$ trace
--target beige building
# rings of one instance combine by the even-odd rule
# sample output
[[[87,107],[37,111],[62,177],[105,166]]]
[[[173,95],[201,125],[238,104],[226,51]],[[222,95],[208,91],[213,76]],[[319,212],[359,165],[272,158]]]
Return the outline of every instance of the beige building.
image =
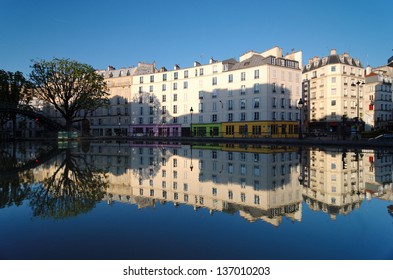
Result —
[[[312,58],[303,68],[303,79],[305,86],[305,93],[307,96],[308,110],[309,114],[310,128],[316,128],[324,130],[327,132],[350,132],[350,127],[357,119],[363,119],[365,106],[364,99],[364,70],[361,62],[357,59],[350,57],[348,53],[338,54],[335,49],[332,49],[329,55],[321,58],[317,57]]]
[[[365,104],[366,102],[364,120],[366,123],[366,130],[375,129],[386,129],[391,130],[393,127],[392,89],[393,71],[393,61],[392,61],[384,66],[374,68],[368,67],[366,68],[365,87]]]
[[[261,53],[250,51],[241,56],[239,60],[231,59],[220,61],[210,59],[209,64],[203,65],[196,61],[192,67],[182,68],[177,64],[170,72],[164,67],[152,73],[132,76],[131,97],[132,104],[131,127],[132,135],[182,135],[189,134],[192,125],[194,136],[239,136],[243,133],[262,136],[296,134],[298,129],[299,111],[296,104],[301,97],[301,78],[302,52],[296,52],[283,56],[282,51],[278,46]]]

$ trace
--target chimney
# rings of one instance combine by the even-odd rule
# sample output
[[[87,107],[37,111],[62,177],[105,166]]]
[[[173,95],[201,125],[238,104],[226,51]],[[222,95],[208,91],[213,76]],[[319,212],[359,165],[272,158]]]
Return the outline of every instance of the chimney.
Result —
[[[200,66],[201,65],[198,61],[194,61],[194,67]]]
[[[111,71],[116,69],[112,66],[108,66],[107,69],[107,71]]]
[[[366,75],[369,75],[371,73],[372,69],[370,65],[369,64],[366,68]]]
[[[179,70],[180,68],[181,67],[177,64],[175,64],[174,69],[175,70]]]
[[[331,49],[330,51],[330,55],[336,55],[337,54],[336,49]]]

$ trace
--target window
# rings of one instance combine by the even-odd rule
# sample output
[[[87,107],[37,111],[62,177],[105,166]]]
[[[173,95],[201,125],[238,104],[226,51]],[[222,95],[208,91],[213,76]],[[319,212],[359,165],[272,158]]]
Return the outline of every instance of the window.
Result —
[[[140,83],[143,83],[143,76],[141,76],[140,79]]]
[[[217,77],[212,77],[212,85],[217,85]]]
[[[233,113],[228,113],[228,122],[229,122],[233,121]]]
[[[199,111],[201,114],[204,110],[204,103],[199,103],[198,107],[199,105]]]
[[[184,89],[187,89],[188,87],[188,81],[184,81],[183,86]]]
[[[273,97],[272,100],[272,107],[275,108],[276,108],[276,97]]]
[[[202,68],[199,69],[199,74],[200,76],[204,75],[204,69]]]
[[[167,74],[165,72],[163,75],[163,81],[167,81]]]
[[[178,78],[178,72],[174,72],[174,80],[177,80]]]
[[[283,84],[281,84],[281,93],[285,93],[285,85]]]
[[[241,81],[245,81],[246,79],[246,73],[245,72],[241,72]]]
[[[245,99],[241,99],[240,102],[240,109],[245,109],[246,107],[246,100]]]
[[[259,77],[259,70],[257,69],[258,70],[254,70],[254,79],[258,79]]]
[[[228,77],[228,82],[231,83],[233,82],[233,74],[229,74]]]
[[[166,102],[166,95],[162,95],[162,102]]]
[[[335,106],[336,104],[336,100],[331,100],[331,106]]]
[[[245,85],[242,85],[241,88],[241,95],[247,94],[246,93],[246,89]]]
[[[245,121],[246,119],[246,113],[242,112],[241,114],[240,112],[240,119],[241,121]]]
[[[255,84],[254,85],[254,93],[259,93],[260,89],[260,85],[261,84],[257,83]]]
[[[189,74],[188,75],[188,70],[185,70],[184,73],[184,78],[188,78]]]
[[[177,83],[174,83],[173,86],[173,90],[177,90]]]
[[[166,106],[162,106],[162,114],[166,114]]]
[[[273,83],[272,86],[272,92],[276,92],[276,83]]]
[[[228,110],[233,110],[233,100],[228,100]]]
[[[260,106],[260,99],[258,98],[254,98],[254,108],[259,108]]]
[[[215,88],[212,93],[212,98],[217,98],[218,92],[217,88],[216,90]]]
[[[154,75],[151,75],[150,78],[150,82],[153,83],[154,81]]]
[[[336,66],[331,66],[331,72],[336,72]]]
[[[259,120],[259,112],[254,112],[254,120]]]
[[[162,84],[162,91],[166,91],[166,84]]]
[[[176,115],[177,111],[177,105],[174,105],[173,108],[173,113],[175,113]]]
[[[212,122],[217,122],[217,114],[213,114],[212,117]]]
[[[336,94],[336,88],[332,88],[331,90],[331,94],[334,95]]]
[[[178,96],[179,95],[175,94],[173,96],[173,101],[177,101],[178,100]]]
[[[331,79],[331,83],[336,83],[336,77],[332,77]]]

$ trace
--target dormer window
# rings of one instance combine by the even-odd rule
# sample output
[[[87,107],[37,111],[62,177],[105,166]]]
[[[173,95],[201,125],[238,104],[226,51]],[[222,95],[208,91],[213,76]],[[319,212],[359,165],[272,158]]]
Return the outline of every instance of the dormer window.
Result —
[[[343,55],[341,55],[340,54],[339,59],[341,63],[345,63],[345,60]]]

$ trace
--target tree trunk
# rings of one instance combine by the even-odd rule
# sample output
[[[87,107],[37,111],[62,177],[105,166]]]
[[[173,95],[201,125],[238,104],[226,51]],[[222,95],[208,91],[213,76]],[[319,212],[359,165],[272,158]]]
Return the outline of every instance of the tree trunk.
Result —
[[[72,120],[70,119],[66,119],[66,130],[67,132],[71,132],[72,130]]]

